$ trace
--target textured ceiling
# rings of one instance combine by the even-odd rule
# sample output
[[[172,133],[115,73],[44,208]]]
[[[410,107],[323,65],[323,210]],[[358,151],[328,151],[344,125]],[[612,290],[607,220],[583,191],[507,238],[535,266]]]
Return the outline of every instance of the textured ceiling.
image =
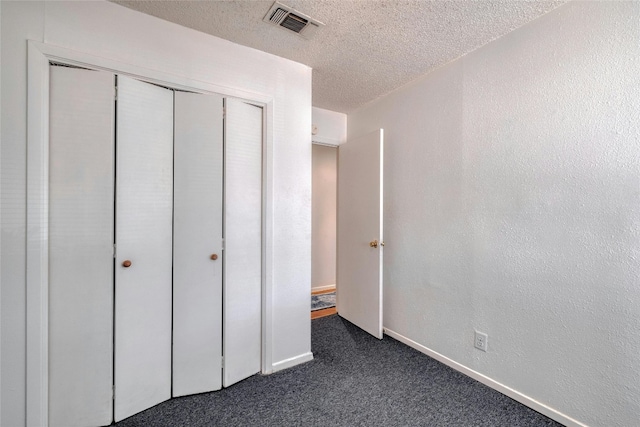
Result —
[[[326,24],[311,40],[306,40],[289,31],[270,25],[261,20],[274,2],[261,0],[207,1],[135,1],[113,0],[118,4],[243,45],[261,50],[305,64],[313,68],[313,106],[346,113],[531,21],[564,3],[564,1],[483,1],[373,0],[279,0],[284,4]]]

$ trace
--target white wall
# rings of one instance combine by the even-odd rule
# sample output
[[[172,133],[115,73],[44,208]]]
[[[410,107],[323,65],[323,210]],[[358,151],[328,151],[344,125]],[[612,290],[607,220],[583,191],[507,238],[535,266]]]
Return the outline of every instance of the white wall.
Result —
[[[338,148],[314,144],[312,150],[312,212],[311,287],[312,291],[331,286],[336,284],[336,230],[337,208],[337,162]]]
[[[25,423],[25,296],[26,128],[27,106],[27,39],[43,42],[163,73],[273,97],[273,166],[271,173],[273,188],[273,245],[267,249],[273,260],[273,292],[271,296],[274,312],[271,325],[273,335],[271,361],[280,368],[310,355],[309,288],[310,278],[311,191],[311,71],[308,67],[194,31],[106,2],[15,2],[1,1],[1,92],[1,109],[1,189],[2,193],[1,226],[1,399],[2,426],[19,426]]]
[[[573,2],[348,115],[349,139],[380,127],[385,128],[385,260],[384,327],[589,426],[637,426],[640,403],[640,191],[640,2]],[[474,329],[489,333],[487,354],[473,348]]]
[[[347,133],[347,118],[346,114],[329,110],[313,107],[312,110],[312,123],[316,129],[316,134],[312,136],[313,141],[324,144],[334,145],[338,145],[345,142]]]
[[[2,9],[0,6],[0,82],[2,79],[2,46],[2,42],[1,44],[2,36]],[[0,374],[2,371],[2,339],[0,339]],[[0,381],[0,402],[2,402],[2,393],[1,378]],[[0,134],[1,136],[2,122],[2,114],[0,114]],[[2,86],[0,83],[0,105],[2,98]],[[0,312],[0,333],[2,330],[2,317]],[[2,406],[0,403],[0,424],[2,419]],[[0,225],[2,222],[2,210],[0,207]],[[0,162],[1,164],[2,152],[1,143],[0,146]],[[2,233],[0,233],[0,247],[2,247]],[[0,189],[0,195],[4,194]],[[1,287],[0,289],[0,298],[1,296]],[[0,202],[1,207],[2,202]],[[0,284],[2,283],[0,280]],[[1,189],[1,182],[0,187]],[[0,169],[1,172],[1,166]],[[1,260],[0,263],[1,266]]]

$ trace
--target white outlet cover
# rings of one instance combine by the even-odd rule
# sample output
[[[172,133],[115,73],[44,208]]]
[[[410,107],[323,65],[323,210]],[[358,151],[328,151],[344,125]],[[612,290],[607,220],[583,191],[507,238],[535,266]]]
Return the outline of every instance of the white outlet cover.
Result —
[[[488,348],[488,335],[486,334],[481,332],[475,331],[475,334],[474,347],[482,351],[486,352]]]

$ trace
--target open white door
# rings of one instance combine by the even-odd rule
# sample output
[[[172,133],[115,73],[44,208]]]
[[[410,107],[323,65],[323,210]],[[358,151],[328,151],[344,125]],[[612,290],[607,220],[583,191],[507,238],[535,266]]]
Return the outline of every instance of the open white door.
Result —
[[[221,389],[222,383],[222,242],[223,114],[223,100],[221,96],[182,92],[175,92],[174,200],[173,323],[173,397]]]
[[[376,131],[341,145],[338,151],[338,195],[337,248],[337,310],[340,316],[381,340],[383,336],[382,312],[383,222],[383,129]]]
[[[116,237],[115,282],[115,422],[171,398],[172,264],[173,144],[173,91],[123,76],[118,77],[116,168],[116,210],[115,233]]]

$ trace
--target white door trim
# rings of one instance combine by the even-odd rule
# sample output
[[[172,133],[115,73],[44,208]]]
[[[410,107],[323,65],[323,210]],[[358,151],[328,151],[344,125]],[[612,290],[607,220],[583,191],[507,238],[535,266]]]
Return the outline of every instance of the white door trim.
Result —
[[[274,107],[273,96],[196,80],[185,76],[171,74],[131,64],[30,40],[28,44],[27,145],[27,199],[26,308],[26,425],[48,426],[48,288],[48,241],[49,229],[48,218],[49,134],[49,65],[51,61],[94,69],[99,69],[136,78],[169,87],[203,93],[212,93],[243,99],[260,105],[264,108],[263,175],[263,220],[262,335],[262,373],[267,374],[273,372],[272,356],[272,341],[273,229],[273,133]]]

